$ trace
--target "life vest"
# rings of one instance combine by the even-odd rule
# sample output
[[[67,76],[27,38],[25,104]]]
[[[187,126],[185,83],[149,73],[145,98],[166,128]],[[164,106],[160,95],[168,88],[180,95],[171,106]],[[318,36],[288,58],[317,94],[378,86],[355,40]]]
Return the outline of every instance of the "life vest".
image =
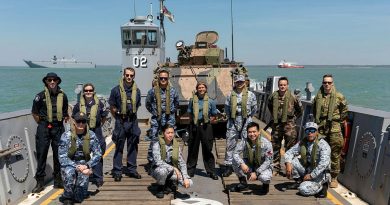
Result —
[[[282,117],[281,122],[283,123],[287,122],[288,108],[289,104],[293,98],[290,91],[287,89],[284,95],[284,102],[282,110]],[[274,123],[278,123],[279,102],[279,93],[280,92],[276,91],[272,94],[273,103],[273,107],[272,113],[274,121]]]
[[[47,112],[47,119],[49,123],[53,122],[53,109],[51,100],[50,93],[47,87],[46,86],[44,87],[45,93],[44,91],[45,96]],[[62,121],[63,115],[62,111],[63,105],[63,95],[64,97],[63,91],[59,89],[59,93],[57,94],[56,107],[57,107],[56,116],[58,121]]]
[[[127,113],[127,101],[128,101],[122,78],[119,79],[119,84],[121,99],[121,113],[122,115],[126,115]],[[136,113],[137,111],[136,103],[137,101],[136,97],[137,95],[137,86],[135,82],[133,80],[132,87],[132,93],[131,97],[132,109],[132,113]]]
[[[179,144],[174,137],[172,143],[173,148],[172,159],[172,163],[174,167],[178,168],[179,150]],[[166,151],[166,145],[165,140],[163,136],[164,135],[159,135],[159,139],[160,149],[161,158],[164,162],[165,161],[167,156]]]
[[[302,165],[302,166],[306,168],[308,166],[307,159],[307,153],[308,147],[307,143],[308,143],[306,136],[300,143],[300,156],[301,154],[300,162]],[[318,154],[317,152],[318,148],[318,141],[324,137],[317,136],[313,143],[313,147],[311,153],[311,168],[313,169],[317,166]]]
[[[92,129],[96,127],[97,113],[98,111],[99,101],[95,93],[94,95],[94,99],[95,103],[96,104],[92,105],[89,116],[89,127]],[[80,100],[80,112],[87,113],[86,104],[85,106],[85,101],[84,97],[81,97]]]
[[[194,92],[193,95],[193,99],[192,104],[193,108],[194,120],[194,124],[196,125],[198,124],[199,110],[199,99],[197,93]],[[208,124],[209,120],[209,100],[207,93],[206,93],[203,99],[203,112],[202,110],[203,116],[203,122]]]
[[[156,100],[157,108],[157,115],[158,119],[160,119],[162,115],[162,100],[160,91],[160,87],[157,83],[157,85],[153,87]],[[165,97],[166,101],[165,114],[168,115],[170,115],[171,112],[170,107],[170,86],[168,83],[168,87],[167,85],[165,93],[166,99]]]
[[[261,140],[261,136],[259,136],[256,141],[256,145],[255,156],[253,154],[253,150],[252,152],[253,145],[252,141],[248,138],[247,137],[246,146],[246,150],[250,167],[254,167],[257,169],[262,163],[262,158],[261,160],[262,155],[262,151],[261,149],[262,145]]]
[[[72,125],[71,128],[71,138],[70,142],[71,144],[68,151],[68,157],[72,159],[74,156],[78,148],[76,146],[76,142],[78,135],[77,137],[76,131],[74,125]],[[88,161],[90,160],[90,135],[88,129],[89,131],[88,125],[86,128],[86,133],[83,137],[83,152],[85,160]]]
[[[247,118],[248,115],[247,110],[248,91],[247,89],[248,88],[244,88],[242,92],[241,110],[241,111],[243,118]],[[231,102],[230,100],[231,106],[231,118],[234,119],[236,118],[237,106],[237,93],[233,90],[231,93]]]

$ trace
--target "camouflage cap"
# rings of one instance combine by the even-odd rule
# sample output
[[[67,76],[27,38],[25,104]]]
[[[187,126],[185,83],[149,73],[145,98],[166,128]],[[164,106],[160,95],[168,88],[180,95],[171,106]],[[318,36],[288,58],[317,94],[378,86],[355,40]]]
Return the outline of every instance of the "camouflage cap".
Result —
[[[318,130],[318,125],[316,123],[312,122],[307,122],[304,127],[305,131],[307,129],[313,128],[317,130]]]
[[[234,82],[243,81],[245,81],[245,76],[240,74],[239,75],[235,75],[234,78]]]

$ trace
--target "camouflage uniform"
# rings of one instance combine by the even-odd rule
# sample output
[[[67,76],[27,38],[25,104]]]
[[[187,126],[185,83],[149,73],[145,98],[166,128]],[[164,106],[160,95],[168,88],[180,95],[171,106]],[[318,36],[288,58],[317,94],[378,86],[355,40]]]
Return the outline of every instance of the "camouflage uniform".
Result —
[[[260,158],[261,165],[258,167],[250,167],[248,161],[249,161],[248,156],[247,144],[246,140],[242,140],[234,150],[233,159],[233,169],[238,177],[248,177],[242,170],[240,166],[243,162],[244,163],[249,166],[250,173],[256,171],[259,180],[264,184],[269,184],[271,180],[272,176],[272,167],[273,151],[271,142],[267,139],[259,135],[261,143],[261,160]],[[250,151],[255,153],[256,149],[256,145],[254,145]],[[240,157],[240,154],[242,154],[243,158]]]
[[[288,101],[287,112],[287,121],[282,123],[283,106],[285,101],[286,95],[280,96],[278,91],[276,91],[268,98],[268,108],[272,116],[274,116],[273,109],[273,103],[274,97],[278,96],[279,104],[277,114],[278,118],[277,123],[274,123],[272,127],[272,143],[275,155],[274,158],[274,163],[280,163],[280,153],[281,145],[283,138],[285,141],[285,146],[286,150],[290,149],[294,145],[296,144],[297,140],[296,119],[300,117],[303,113],[303,109],[301,101],[295,95],[291,94],[292,99]],[[290,92],[288,89],[286,92]]]
[[[97,165],[102,156],[99,141],[93,131],[89,131],[90,139],[90,153],[92,153],[92,156],[89,161],[85,161],[85,158],[82,147],[83,147],[83,137],[76,137],[76,144],[77,150],[72,160],[68,155],[71,143],[71,130],[62,134],[61,139],[59,145],[59,160],[61,167],[61,173],[63,181],[64,186],[64,190],[63,197],[66,199],[73,199],[78,202],[81,202],[87,194],[86,190],[88,189],[89,177],[88,175],[85,175],[76,171],[76,165],[86,165],[89,167],[93,167]]]
[[[187,173],[187,170],[186,163],[182,155],[182,151],[180,147],[179,148],[178,169],[181,171],[182,179],[177,179],[177,175],[173,172],[174,168],[172,164],[172,158],[173,148],[172,144],[170,145],[165,145],[166,147],[166,159],[161,159],[161,155],[160,151],[161,151],[159,140],[155,141],[151,141],[152,148],[152,155],[153,161],[152,159],[151,165],[152,169],[151,174],[154,179],[156,179],[156,183],[159,185],[165,185],[165,183],[168,177],[171,176],[169,179],[173,181],[178,181],[180,185],[183,185],[184,179],[189,179],[190,183],[191,187],[193,183],[192,181]]]
[[[347,102],[345,98],[341,93],[336,91],[335,96],[336,96],[335,107],[333,113],[332,120],[328,122],[328,114],[330,102],[331,94],[325,95],[322,88],[321,88],[318,93],[313,102],[313,111],[314,117],[320,120],[315,122],[319,125],[318,129],[319,133],[326,136],[326,140],[329,144],[332,150],[331,155],[331,172],[332,178],[336,178],[340,171],[340,161],[341,153],[344,141],[343,136],[341,132],[341,124],[343,120],[347,117],[348,108],[347,107]],[[317,103],[322,103],[321,110],[318,114],[316,110]],[[317,97],[322,94],[322,99]],[[335,91],[333,87],[331,92]],[[318,102],[321,100],[323,102]]]
[[[310,165],[311,161],[311,153],[313,148],[314,142],[308,142],[307,157],[307,163],[310,166],[305,167],[301,164],[300,159],[300,143],[296,144],[284,154],[286,163],[291,163],[293,168],[292,173],[293,178],[296,179],[303,178],[306,174],[310,174],[312,178],[310,181],[304,181],[300,184],[298,189],[301,194],[305,196],[309,196],[314,195],[318,193],[322,190],[323,186],[322,185],[330,180],[330,176],[328,172],[330,168],[330,159],[331,149],[328,144],[324,139],[319,139],[318,143],[317,154],[317,165],[313,170]]]
[[[227,115],[228,119],[227,125],[226,142],[226,146],[225,165],[229,166],[232,165],[233,157],[233,153],[237,143],[237,140],[240,138],[244,140],[247,138],[247,132],[246,127],[249,122],[252,122],[252,118],[257,111],[257,102],[256,97],[252,91],[248,91],[247,110],[248,116],[242,116],[241,112],[242,108],[241,102],[242,100],[242,92],[239,94],[237,94],[237,107],[236,118],[231,118],[231,94],[229,94],[225,102],[225,111]],[[234,92],[236,91],[231,91]]]

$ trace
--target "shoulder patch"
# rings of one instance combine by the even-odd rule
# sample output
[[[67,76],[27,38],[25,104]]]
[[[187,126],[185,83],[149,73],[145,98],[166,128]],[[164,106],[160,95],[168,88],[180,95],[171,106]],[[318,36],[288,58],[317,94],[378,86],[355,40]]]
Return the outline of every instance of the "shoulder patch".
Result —
[[[39,95],[36,95],[34,99],[35,102],[38,102],[40,99]]]

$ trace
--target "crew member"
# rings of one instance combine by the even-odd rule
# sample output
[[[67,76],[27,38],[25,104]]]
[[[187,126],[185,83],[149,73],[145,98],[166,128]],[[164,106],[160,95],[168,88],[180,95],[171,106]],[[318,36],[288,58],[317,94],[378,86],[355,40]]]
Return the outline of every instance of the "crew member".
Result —
[[[323,80],[322,85],[315,98],[314,97],[313,106],[312,105],[315,121],[318,125],[318,129],[319,133],[326,136],[326,140],[329,144],[331,148],[331,177],[332,177],[330,185],[331,188],[336,188],[338,185],[337,177],[338,177],[340,170],[340,161],[341,153],[344,141],[343,136],[341,132],[341,123],[346,119],[348,110],[347,103],[346,99],[341,93],[337,91],[334,85],[333,77],[330,73],[323,76]]]
[[[323,198],[327,196],[328,182],[330,178],[329,172],[330,166],[330,159],[331,149],[328,144],[324,139],[324,136],[320,135],[319,136],[317,123],[312,122],[305,123],[305,138],[295,145],[285,153],[286,171],[286,177],[295,179],[296,183],[289,186],[290,189],[298,188],[300,194],[307,196],[315,195],[316,197]]]
[[[58,145],[61,135],[64,131],[63,122],[69,120],[68,109],[68,100],[66,95],[59,86],[61,79],[56,73],[50,72],[41,80],[44,84],[44,90],[36,95],[33,101],[32,110],[32,115],[34,119],[38,124],[35,140],[36,146],[37,168],[35,176],[37,183],[31,192],[38,193],[44,189],[44,181],[47,156],[50,144],[52,148],[53,161],[54,188],[63,188],[61,177],[60,166],[58,159]]]

